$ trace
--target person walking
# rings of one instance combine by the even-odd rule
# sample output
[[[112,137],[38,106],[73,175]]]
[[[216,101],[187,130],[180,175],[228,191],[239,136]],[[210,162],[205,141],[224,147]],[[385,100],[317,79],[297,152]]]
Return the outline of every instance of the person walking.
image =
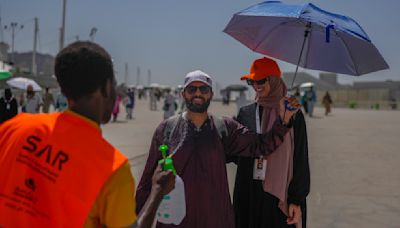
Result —
[[[51,105],[55,106],[55,103],[53,95],[49,92],[49,88],[46,88],[46,89],[45,93],[43,97],[43,101],[42,112],[44,113],[48,113],[50,108],[50,104]]]
[[[39,113],[40,111],[40,106],[44,105],[43,104],[42,98],[37,94],[35,92],[32,85],[28,85],[27,88],[26,92],[26,96],[25,98],[21,93],[20,104],[22,108],[22,112],[33,113]]]
[[[328,91],[326,91],[326,93],[323,98],[322,101],[323,106],[324,104],[325,110],[325,116],[327,116],[330,112],[331,114],[331,106],[333,102],[331,97]]]
[[[68,107],[68,101],[66,97],[61,93],[56,97],[55,108],[58,112],[60,112],[65,111]]]
[[[114,107],[112,113],[113,118],[113,122],[116,122],[117,120],[120,109],[120,104],[122,100],[122,97],[119,95],[117,95],[116,98],[114,105]]]
[[[164,99],[164,104],[163,108],[164,114],[163,113],[164,120],[169,118],[175,115],[175,112],[177,108],[176,98],[172,93],[171,95],[171,90],[167,90],[167,94]]]
[[[18,104],[15,98],[12,93],[10,88],[6,88],[4,91],[4,96],[0,98],[0,124],[10,119],[18,114]]]
[[[280,101],[281,107],[280,113],[270,131],[260,135],[254,133],[230,118],[219,118],[212,115],[207,111],[213,96],[211,76],[198,70],[188,73],[185,79],[182,95],[186,103],[187,111],[178,116],[164,121],[157,127],[152,140],[146,165],[139,183],[136,198],[138,211],[143,206],[151,190],[151,175],[162,156],[158,149],[161,144],[165,144],[169,146],[177,174],[184,181],[186,214],[180,224],[172,225],[157,222],[157,228],[176,227],[189,227],[193,228],[200,227],[213,227],[234,228],[234,216],[229,193],[225,160],[226,155],[232,155],[256,157],[262,155],[266,155],[275,150],[282,142],[283,137],[291,129],[285,125],[299,108],[298,102],[292,101],[289,105],[295,110],[285,112],[283,104],[284,100]]]
[[[310,190],[310,175],[308,158],[307,133],[303,114],[299,110],[292,118],[290,124],[292,128],[285,134],[283,142],[274,152],[269,155],[255,158],[235,157],[231,160],[237,164],[237,170],[233,198],[233,202],[235,213],[236,228],[263,228],[306,227],[306,198]],[[279,116],[279,101],[287,94],[287,89],[281,77],[281,71],[278,65],[274,60],[267,58],[262,58],[254,61],[249,74],[242,77],[241,80],[246,80],[248,84],[252,86],[256,93],[257,98],[255,103],[242,107],[239,112],[237,121],[254,132],[264,133],[270,130],[273,124]]]
[[[128,88],[127,92],[127,96],[123,99],[126,99],[126,105],[125,103],[126,113],[126,119],[130,119],[129,120],[133,119],[133,112],[135,105],[135,93],[133,89],[132,88]]]
[[[316,102],[316,93],[313,86],[311,86],[308,91],[305,92],[305,96],[307,104],[307,109],[309,117],[313,117],[314,106]]]
[[[307,96],[306,98],[307,94],[307,92],[306,90],[301,98],[301,105],[303,108],[305,113],[308,114],[308,109]]]
[[[157,111],[157,105],[156,90],[155,88],[150,88],[149,93],[150,100],[149,98],[150,111]]]
[[[140,212],[135,214],[134,183],[127,157],[103,138],[100,125],[109,122],[116,97],[114,69],[111,57],[102,47],[94,43],[78,41],[69,45],[60,51],[55,60],[55,74],[62,91],[66,96],[70,105],[67,111],[48,114],[33,114],[23,113],[0,125],[0,227],[126,227],[130,226],[150,228],[162,197],[173,189],[175,177],[171,171],[161,171],[161,166],[157,167],[152,175],[150,196]]]

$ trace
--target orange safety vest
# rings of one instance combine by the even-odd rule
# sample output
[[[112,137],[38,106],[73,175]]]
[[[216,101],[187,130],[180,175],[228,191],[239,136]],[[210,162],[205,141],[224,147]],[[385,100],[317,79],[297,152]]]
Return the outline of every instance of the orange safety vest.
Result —
[[[17,227],[82,227],[93,204],[102,187],[110,176],[127,161],[126,157],[104,139],[98,126],[70,111],[61,113],[45,114],[22,114],[0,125],[0,228]]]

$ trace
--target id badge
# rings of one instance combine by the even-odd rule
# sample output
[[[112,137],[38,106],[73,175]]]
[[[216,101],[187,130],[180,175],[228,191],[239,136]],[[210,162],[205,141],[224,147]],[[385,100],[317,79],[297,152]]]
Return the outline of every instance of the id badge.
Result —
[[[260,158],[256,158],[254,161],[253,175],[253,179],[256,180],[264,180],[265,178],[265,174],[267,166],[267,160],[266,160],[261,157]]]

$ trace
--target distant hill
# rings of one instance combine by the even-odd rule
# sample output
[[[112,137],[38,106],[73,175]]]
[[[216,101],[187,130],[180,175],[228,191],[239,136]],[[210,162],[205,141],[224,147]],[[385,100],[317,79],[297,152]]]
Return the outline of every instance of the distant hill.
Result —
[[[39,75],[53,75],[54,73],[54,61],[55,59],[52,55],[46,54],[37,53],[36,55],[37,71]],[[14,56],[15,61],[14,64],[14,68],[19,70],[22,73],[30,73],[31,71],[32,57],[32,52],[24,52],[20,53],[15,53]],[[9,59],[11,59],[11,55],[9,52]]]

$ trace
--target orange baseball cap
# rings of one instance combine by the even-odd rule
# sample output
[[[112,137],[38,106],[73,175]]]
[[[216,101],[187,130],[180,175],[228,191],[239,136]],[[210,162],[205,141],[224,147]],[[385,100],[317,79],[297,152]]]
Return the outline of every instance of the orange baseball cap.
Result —
[[[265,57],[264,58],[258,59],[254,61],[250,69],[250,74],[245,75],[240,78],[240,80],[245,80],[249,79],[254,80],[260,80],[270,76],[280,77],[281,75],[281,71],[278,65],[275,60]]]

